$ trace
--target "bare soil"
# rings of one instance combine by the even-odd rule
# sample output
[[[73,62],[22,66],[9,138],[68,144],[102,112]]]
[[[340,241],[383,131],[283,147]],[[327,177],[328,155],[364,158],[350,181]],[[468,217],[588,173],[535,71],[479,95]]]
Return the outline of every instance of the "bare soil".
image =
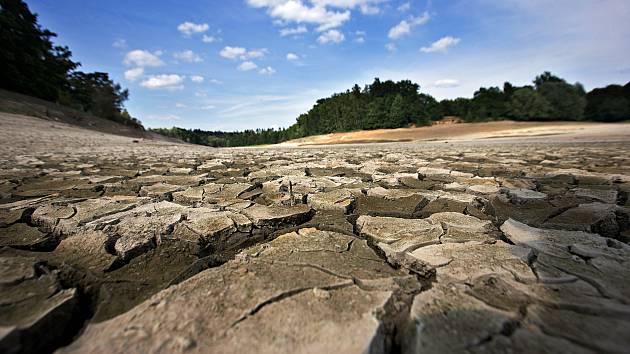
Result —
[[[630,123],[618,123],[614,124],[606,123],[580,122],[531,122],[500,121],[496,122],[448,124],[419,127],[392,129],[383,129],[336,133],[307,137],[286,142],[280,145],[291,146],[325,145],[393,142],[425,141],[447,141],[451,140],[466,141],[489,139],[514,138],[530,138],[539,139],[554,136],[554,140],[598,140],[603,138],[617,140],[622,140],[630,134]]]
[[[108,134],[50,120],[0,113],[0,353],[516,353],[627,353],[630,346],[630,144],[628,124],[609,125],[573,123],[536,124],[505,122],[402,130],[422,133],[393,135],[395,139],[417,139],[423,135],[427,141],[304,147],[282,146],[224,149]],[[374,138],[364,131],[363,141],[383,141],[393,137]]]

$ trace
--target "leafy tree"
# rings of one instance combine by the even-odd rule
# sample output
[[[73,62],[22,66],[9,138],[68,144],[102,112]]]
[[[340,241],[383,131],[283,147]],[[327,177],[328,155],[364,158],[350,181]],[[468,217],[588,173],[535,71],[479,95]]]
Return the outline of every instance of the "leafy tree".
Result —
[[[0,68],[0,87],[73,107],[98,116],[143,129],[141,123],[125,110],[123,104],[128,98],[128,91],[112,81],[107,73],[86,73],[74,70],[81,64],[71,61],[72,52],[66,47],[54,45],[51,40],[56,34],[46,29],[42,29],[37,22],[37,15],[32,13],[26,4],[21,0],[0,0]]]
[[[587,103],[585,110],[585,116],[587,119],[604,121],[617,121],[630,119],[630,83],[625,86],[616,85],[612,85],[602,88],[597,88],[593,90],[586,95]]]
[[[471,100],[466,98],[459,98],[452,100],[446,99],[441,101],[440,104],[441,112],[443,116],[453,116],[462,118],[467,116],[469,109]]]
[[[123,105],[129,96],[128,90],[122,89],[120,85],[113,82],[107,73],[98,72],[92,73],[86,73],[78,71],[73,73],[70,77],[70,90],[74,105],[79,106],[82,110],[107,119],[117,120],[120,116],[123,109]]]
[[[475,121],[491,119],[499,119],[505,117],[506,111],[506,98],[503,92],[497,87],[483,88],[483,87],[473,94],[474,96],[470,103],[469,109],[464,119],[471,121]]]
[[[608,98],[603,101],[599,106],[597,110],[597,120],[608,121],[618,121],[630,119],[630,105],[628,99],[621,97],[617,97],[613,98]]]
[[[443,117],[442,110],[440,104],[436,99],[431,96],[427,94],[418,94],[411,104],[413,109],[412,122],[418,125],[430,125],[432,121],[440,119]]]
[[[547,71],[546,71],[542,74],[537,76],[533,81],[536,86],[536,88],[538,88],[545,83],[563,83],[566,81],[554,75]]]
[[[67,75],[79,65],[71,60],[71,51],[66,47],[53,45],[51,40],[56,34],[37,25],[37,15],[30,12],[28,6],[22,0],[0,0],[0,54],[0,81],[3,88],[14,91],[52,101],[57,99],[61,91],[67,88]]]
[[[578,120],[582,119],[586,101],[581,86],[571,85],[563,81],[546,81],[537,86],[537,93],[541,95],[549,104],[551,109],[548,119],[553,120]]]
[[[519,120],[544,120],[548,119],[552,109],[548,101],[539,94],[531,87],[527,87],[525,88],[521,88],[515,91],[509,104],[508,115],[512,118]]]
[[[386,122],[388,118],[390,105],[387,99],[382,98],[373,100],[368,104],[366,121],[363,125],[363,129],[375,129],[382,128],[386,127]]]
[[[397,94],[394,99],[391,105],[389,114],[389,118],[385,127],[386,128],[393,128],[402,127],[408,124],[408,118],[410,114],[409,109],[410,108],[401,94]]]
[[[503,86],[503,92],[507,101],[509,101],[514,93],[518,88],[514,86],[509,82],[505,82]]]

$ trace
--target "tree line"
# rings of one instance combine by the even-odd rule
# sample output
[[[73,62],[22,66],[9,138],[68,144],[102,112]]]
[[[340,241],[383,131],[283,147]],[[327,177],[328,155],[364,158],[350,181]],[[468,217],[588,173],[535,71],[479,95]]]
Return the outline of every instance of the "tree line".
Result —
[[[152,130],[160,134],[173,137],[192,143],[218,147],[273,144],[293,139],[314,135],[357,130],[430,125],[435,121],[447,116],[455,116],[467,122],[476,122],[511,119],[521,121],[551,121],[566,120],[579,121],[584,120],[612,122],[630,119],[630,82],[624,86],[612,85],[595,89],[587,93],[580,83],[571,84],[547,71],[533,79],[532,85],[515,86],[508,82],[501,87],[483,87],[476,91],[472,98],[447,99],[439,101],[429,95],[418,92],[421,86],[408,80],[396,81],[375,79],[373,83],[362,88],[357,85],[343,93],[336,93],[330,97],[318,100],[311,110],[299,116],[295,124],[285,129],[262,129],[239,132],[215,132],[177,128]]]
[[[295,125],[287,129],[272,129],[274,128],[265,129],[247,130],[239,132],[207,131],[196,129],[185,129],[176,127],[170,128],[153,128],[148,130],[162,135],[182,140],[189,143],[217,147],[231,147],[270,144],[276,144],[285,141],[298,138],[303,136],[295,134]]]
[[[571,84],[547,71],[533,79],[533,84],[519,87],[506,82],[502,89],[498,87],[482,88],[475,92],[472,99],[459,98],[452,100],[444,100],[440,102],[443,115],[460,117],[466,121],[479,121],[509,119],[524,121],[560,121],[564,120],[577,121],[584,120],[608,122],[622,121],[630,118],[630,82],[624,86],[618,85],[610,85],[603,88],[598,88],[586,93],[583,86],[579,83]]]
[[[0,88],[36,97],[86,112],[96,116],[139,128],[144,129],[140,121],[130,116],[124,108],[124,102],[129,98],[129,92],[109,78],[108,73],[100,72],[87,73],[77,70],[81,64],[72,60],[72,54],[68,47],[55,45],[52,41],[56,34],[40,26],[37,21],[37,15],[31,12],[27,4],[21,0],[0,0],[0,71]]]

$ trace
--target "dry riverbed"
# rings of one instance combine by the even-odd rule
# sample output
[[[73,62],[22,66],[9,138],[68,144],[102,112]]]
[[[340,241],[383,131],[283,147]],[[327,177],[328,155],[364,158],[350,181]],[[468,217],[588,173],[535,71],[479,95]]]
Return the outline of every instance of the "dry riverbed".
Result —
[[[531,137],[503,128],[500,138],[442,142],[377,144],[296,148],[219,149],[113,136],[28,117],[0,113],[0,352],[123,353],[236,353],[249,352],[272,353],[436,353],[459,352],[498,353],[562,352],[581,353],[626,353],[630,345],[630,227],[630,135],[625,127],[604,134],[600,127],[578,138]]]

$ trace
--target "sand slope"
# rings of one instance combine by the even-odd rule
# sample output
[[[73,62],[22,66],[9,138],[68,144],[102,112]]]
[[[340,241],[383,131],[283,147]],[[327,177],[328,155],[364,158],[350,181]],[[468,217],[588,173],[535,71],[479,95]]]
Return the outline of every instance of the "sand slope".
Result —
[[[558,122],[528,122],[501,121],[497,122],[449,124],[450,125],[436,125],[427,127],[371,130],[341,133],[335,133],[308,137],[289,141],[279,145],[296,146],[365,143],[414,141],[437,141],[448,140],[462,141],[509,138],[545,139],[551,136],[556,140],[582,140],[601,139],[624,140],[630,138],[630,123]]]

